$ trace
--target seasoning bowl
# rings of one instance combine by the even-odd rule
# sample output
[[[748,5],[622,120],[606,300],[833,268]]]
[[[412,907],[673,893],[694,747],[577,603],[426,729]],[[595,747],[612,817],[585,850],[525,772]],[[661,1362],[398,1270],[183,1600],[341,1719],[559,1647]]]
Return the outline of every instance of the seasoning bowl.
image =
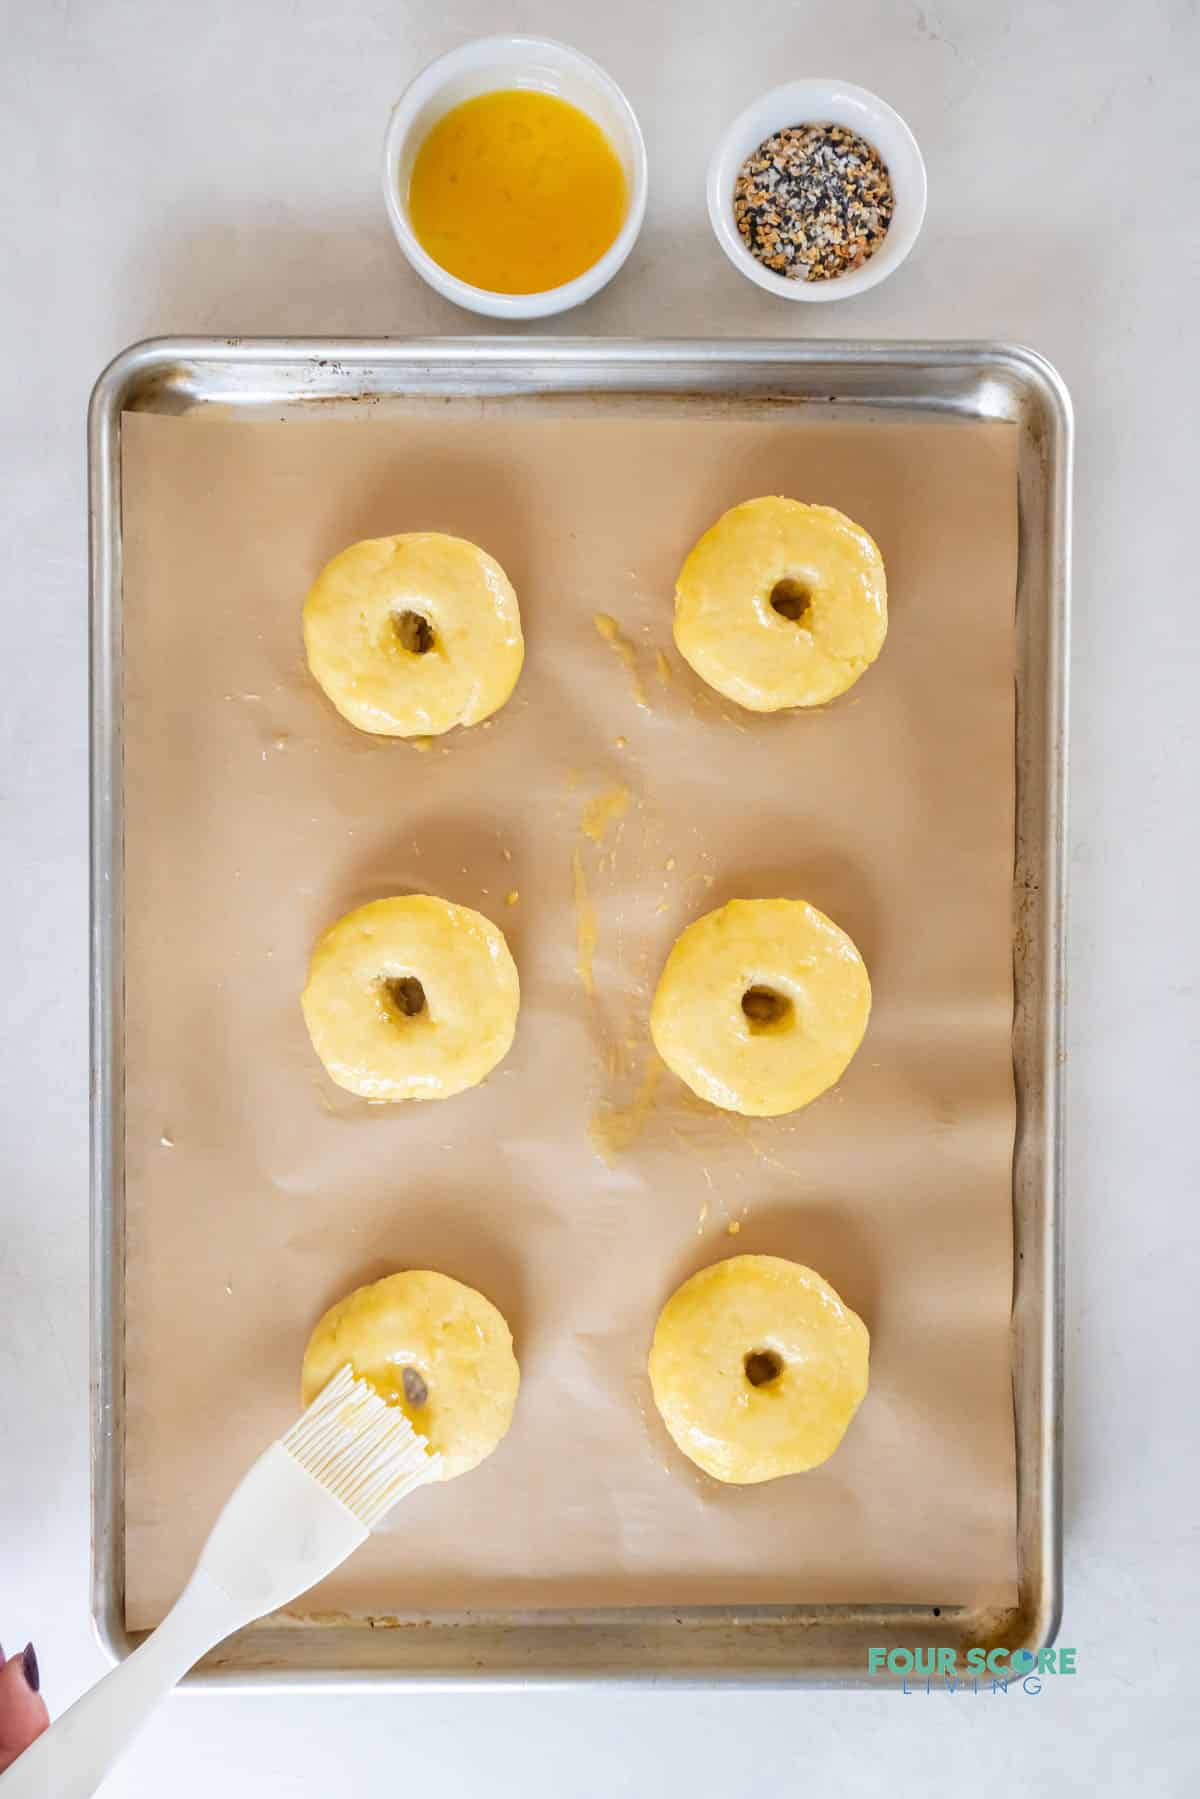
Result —
[[[919,235],[926,209],[927,185],[925,166],[918,144],[907,124],[886,102],[862,87],[833,79],[801,79],[771,90],[741,113],[720,139],[709,165],[707,188],[708,211],[717,240],[734,266],[756,285],[782,298],[804,302],[827,302],[860,294],[879,284],[905,260]],[[784,128],[804,124],[832,124],[849,128],[875,148],[887,166],[894,195],[894,213],[882,243],[860,268],[814,282],[778,274],[757,260],[740,237],[733,211],[735,185],[744,160],[766,139]]]
[[[464,309],[491,317],[518,320],[549,316],[577,306],[601,290],[623,265],[639,235],[647,203],[647,168],[645,146],[636,115],[618,84],[592,59],[554,40],[525,36],[496,36],[466,43],[429,64],[407,88],[393,110],[385,139],[383,173],[384,197],[393,231],[408,262],[431,287]],[[475,286],[449,273],[424,249],[412,229],[408,206],[409,184],[416,155],[431,128],[451,109],[482,94],[508,88],[540,91],[557,96],[585,113],[605,132],[625,174],[627,205],[623,223],[611,245],[590,267],[566,283],[542,292],[507,294]]]

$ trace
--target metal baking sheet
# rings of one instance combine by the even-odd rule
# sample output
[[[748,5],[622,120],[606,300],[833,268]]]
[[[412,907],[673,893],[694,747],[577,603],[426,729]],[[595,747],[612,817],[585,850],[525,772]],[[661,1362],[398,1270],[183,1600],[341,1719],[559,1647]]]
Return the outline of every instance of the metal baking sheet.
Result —
[[[734,396],[766,403],[1012,420],[1019,429],[1017,820],[1014,907],[1014,1058],[1018,1109],[1013,1188],[1015,1267],[1012,1344],[1018,1487],[1019,1600],[1013,1609],[916,1606],[773,1606],[442,1614],[421,1623],[267,1621],[240,1633],[203,1662],[190,1681],[256,1685],[541,1684],[576,1680],[818,1685],[863,1683],[868,1645],[1036,1646],[1053,1639],[1061,1604],[1061,1053],[1063,1038],[1063,899],[1071,420],[1069,400],[1056,373],[1032,351],[998,345],[452,340],[418,342],[157,341],[129,349],[98,380],[90,413],[92,577],[93,1608],[101,1638],[115,1657],[136,1645],[124,1626],[123,1416],[124,1275],[121,640],[121,414],[137,409],[179,414],[214,405],[235,416],[317,406],[334,410],[414,396],[483,397],[564,393]]]

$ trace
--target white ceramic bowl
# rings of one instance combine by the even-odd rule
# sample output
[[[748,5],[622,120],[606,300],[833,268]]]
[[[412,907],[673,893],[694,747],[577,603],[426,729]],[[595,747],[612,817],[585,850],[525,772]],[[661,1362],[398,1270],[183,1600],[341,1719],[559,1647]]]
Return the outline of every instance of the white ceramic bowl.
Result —
[[[606,72],[585,55],[552,40],[519,36],[499,36],[471,41],[434,61],[415,78],[393,109],[385,141],[383,178],[384,196],[393,230],[408,261],[431,287],[467,310],[497,318],[524,319],[548,316],[575,307],[602,289],[623,265],[639,234],[646,207],[647,171],[645,147],[637,119],[623,92]],[[466,100],[502,88],[532,89],[553,94],[580,108],[604,130],[624,169],[629,203],[623,225],[612,245],[589,269],[563,285],[535,294],[502,294],[477,287],[448,273],[421,246],[410,225],[407,198],[414,157],[431,128],[447,111]]]
[[[729,259],[751,282],[783,298],[804,302],[828,302],[864,292],[880,283],[904,261],[919,235],[926,208],[927,184],[924,162],[916,140],[905,122],[888,104],[864,88],[834,79],[813,78],[794,81],[770,91],[741,113],[720,139],[710,163],[707,184],[708,207],[714,233]],[[785,277],[768,269],[752,255],[741,238],[733,214],[734,185],[744,160],[767,138],[786,127],[805,123],[837,124],[853,130],[878,150],[889,170],[894,194],[894,213],[882,244],[861,268],[833,278],[811,282]]]

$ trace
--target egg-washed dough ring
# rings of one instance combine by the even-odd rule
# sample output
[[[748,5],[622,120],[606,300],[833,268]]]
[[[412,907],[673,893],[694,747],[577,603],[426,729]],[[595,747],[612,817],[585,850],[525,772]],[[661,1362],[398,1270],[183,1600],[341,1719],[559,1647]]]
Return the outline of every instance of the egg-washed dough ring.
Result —
[[[851,939],[821,911],[801,899],[735,900],[695,921],[679,936],[667,959],[651,1006],[651,1036],[662,1059],[698,1096],[724,1109],[752,1116],[775,1116],[806,1105],[838,1080],[860,1045],[870,1014],[871,988],[863,960]]]
[[[869,534],[836,509],[779,497],[763,497],[734,506],[703,535],[686,558],[676,584],[674,638],[681,655],[707,684],[743,707],[760,712],[821,705],[847,690],[879,655],[887,633],[887,589],[883,558]]]
[[[732,1484],[750,1484],[812,1469],[834,1453],[868,1388],[869,1335],[865,1325],[820,1275],[798,1263],[770,1255],[743,1255],[712,1265],[687,1280],[666,1303],[658,1319],[647,1366],[655,1402],[670,1434],[683,1453],[713,1477]]]
[[[306,1407],[347,1361],[356,1375],[368,1381],[386,1402],[400,1408],[442,1461],[440,1478],[448,1480],[471,1470],[495,1449],[509,1429],[519,1388],[519,1370],[508,1325],[499,1310],[479,1292],[439,1272],[406,1270],[354,1290],[325,1313],[311,1334],[302,1365],[302,1402]]]
[[[520,997],[518,973],[501,930],[480,913],[430,895],[375,900],[329,926],[314,948],[301,1004],[313,1046],[334,1082],[366,1099],[393,1101],[445,1099],[479,1083],[506,1054],[514,1037]]]
[[[349,722],[365,732],[400,737],[440,735],[457,725],[472,726],[496,712],[510,697],[522,668],[524,649],[517,597],[503,569],[489,554],[467,540],[436,533],[414,533],[357,542],[330,560],[311,588],[304,607],[303,630],[309,669],[332,703]]]

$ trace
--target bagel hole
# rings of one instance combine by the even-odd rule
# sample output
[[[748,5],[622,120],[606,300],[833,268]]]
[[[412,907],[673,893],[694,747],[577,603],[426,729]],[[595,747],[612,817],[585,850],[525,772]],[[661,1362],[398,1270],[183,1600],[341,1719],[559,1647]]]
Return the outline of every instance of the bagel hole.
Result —
[[[415,1017],[426,1009],[426,997],[421,981],[414,976],[386,977],[382,983],[388,999],[395,1012],[406,1018]]]
[[[753,1033],[777,1032],[789,1028],[792,1022],[793,1010],[792,1001],[785,995],[763,985],[751,985],[742,996],[741,1007]]]
[[[424,655],[434,647],[434,631],[428,620],[416,611],[408,609],[393,615],[394,630],[402,648],[414,655]]]
[[[803,622],[811,607],[812,597],[810,589],[800,582],[789,576],[775,583],[770,595],[770,605],[775,612],[787,620],[798,623]]]
[[[782,1374],[784,1365],[782,1359],[774,1350],[755,1350],[747,1354],[744,1359],[744,1368],[747,1380],[753,1386],[757,1388],[770,1384]]]
[[[423,1407],[428,1401],[428,1385],[418,1369],[411,1366],[403,1366],[401,1373],[402,1386],[406,1402],[413,1407]]]

